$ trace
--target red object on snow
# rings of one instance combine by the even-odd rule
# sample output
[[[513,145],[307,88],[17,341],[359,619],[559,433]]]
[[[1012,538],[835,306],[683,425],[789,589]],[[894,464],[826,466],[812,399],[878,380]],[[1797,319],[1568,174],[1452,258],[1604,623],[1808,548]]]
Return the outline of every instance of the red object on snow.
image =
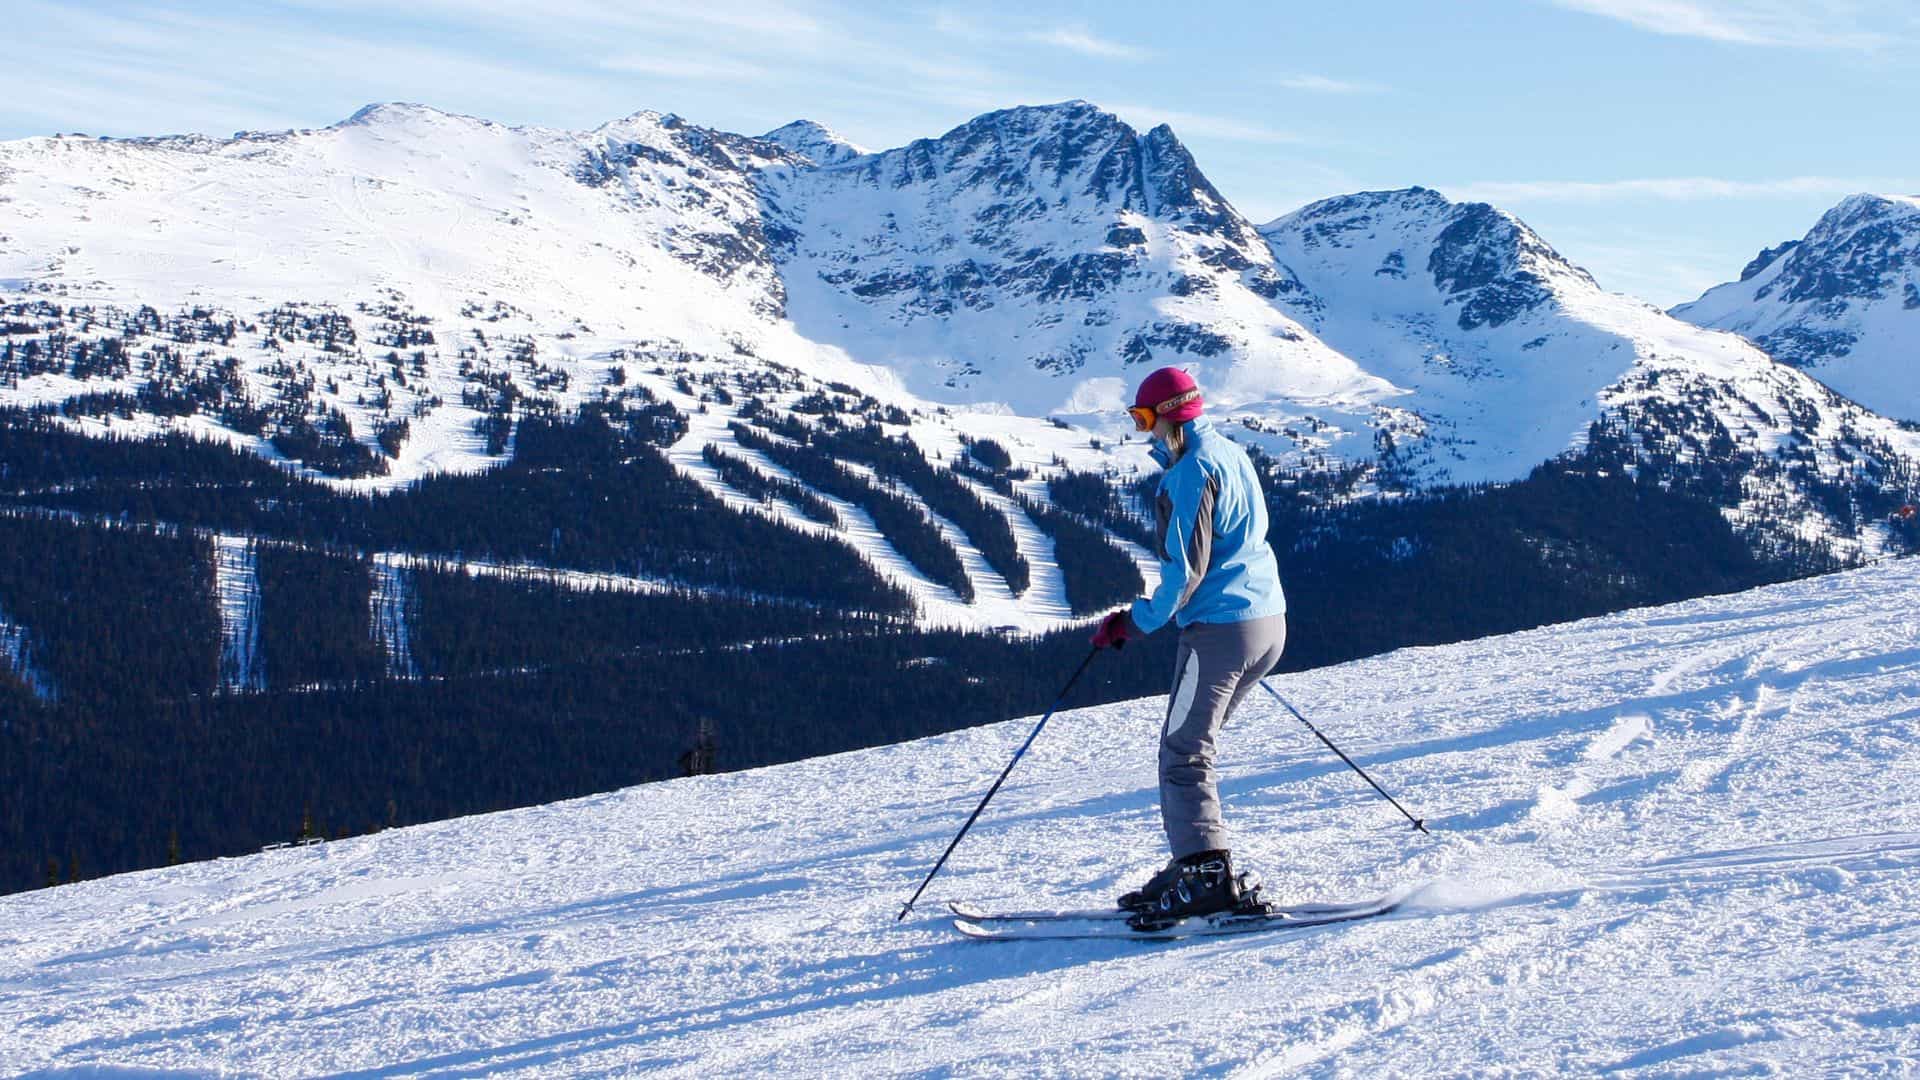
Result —
[[[1896,511],[1894,516],[1901,520],[1912,520],[1920,510],[1914,505],[1908,504]]]

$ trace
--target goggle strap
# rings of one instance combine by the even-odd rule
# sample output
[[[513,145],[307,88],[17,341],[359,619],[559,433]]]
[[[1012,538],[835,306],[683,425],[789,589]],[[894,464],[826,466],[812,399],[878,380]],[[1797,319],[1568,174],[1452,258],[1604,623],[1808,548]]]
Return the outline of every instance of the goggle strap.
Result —
[[[1199,397],[1201,391],[1196,387],[1159,403],[1155,408],[1156,414],[1163,414],[1173,410]]]

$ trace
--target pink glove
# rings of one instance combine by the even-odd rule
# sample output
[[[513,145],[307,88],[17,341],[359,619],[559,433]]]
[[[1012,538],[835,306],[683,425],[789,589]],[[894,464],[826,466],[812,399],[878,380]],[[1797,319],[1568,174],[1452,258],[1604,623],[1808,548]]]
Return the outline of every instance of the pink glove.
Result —
[[[1128,640],[1144,637],[1131,620],[1129,610],[1122,608],[1111,613],[1102,620],[1091,638],[1091,643],[1096,649],[1113,648],[1118,650],[1124,647]]]

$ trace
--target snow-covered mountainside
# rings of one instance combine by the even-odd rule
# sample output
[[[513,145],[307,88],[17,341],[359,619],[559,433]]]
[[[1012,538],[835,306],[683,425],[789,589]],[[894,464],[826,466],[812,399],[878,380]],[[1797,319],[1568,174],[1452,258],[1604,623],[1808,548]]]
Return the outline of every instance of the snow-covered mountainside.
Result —
[[[1920,285],[1920,196],[1858,194],[1851,196],[1826,213],[1804,238],[1767,249],[1745,267],[1737,281],[1714,287],[1697,300],[1674,308],[1672,314],[1695,324],[1743,334],[1783,361],[1805,369],[1866,407],[1906,420],[1920,420]]]
[[[1236,850],[1287,899],[1409,898],[1396,916],[1337,928],[1179,943],[962,941],[938,914],[941,900],[1095,902],[1153,868],[1160,842],[1152,748],[1164,698],[1058,714],[912,917],[892,917],[1031,722],[1016,721],[884,748],[0,898],[0,1067],[93,1075],[771,1075],[1502,1075],[1905,1074],[1920,1060],[1920,1015],[1910,977],[1920,958],[1920,803],[1912,792],[1920,755],[1920,627],[1912,566],[1899,564],[1441,648],[1413,649],[1274,681],[1435,831],[1421,838],[1263,694],[1250,696],[1222,751]]]
[[[1025,415],[1119,413],[1142,372],[1168,363],[1189,362],[1205,372],[1216,405],[1249,407],[1270,399],[1360,408],[1393,390],[1310,336],[1271,302],[1301,291],[1164,124],[1142,135],[1092,104],[1071,103],[990,113],[937,138],[820,169],[778,170],[767,180],[794,325],[802,333],[899,372],[913,391],[936,401],[1001,401]]]
[[[824,125],[808,120],[798,120],[761,135],[761,140],[777,144],[817,165],[834,165],[868,153],[866,149],[851,142]]]
[[[1342,196],[1315,203],[1261,227],[1278,260],[1293,269],[1315,304],[1299,316],[1322,340],[1410,393],[1405,400],[1409,426],[1426,438],[1409,446],[1413,468],[1463,481],[1510,477],[1585,440],[1590,425],[1602,416],[1624,428],[1657,461],[1668,440],[1764,459],[1784,444],[1802,441],[1815,448],[1814,473],[1841,476],[1853,455],[1915,454],[1920,443],[1892,422],[1838,398],[1814,378],[1778,363],[1733,335],[1701,330],[1624,295],[1607,292],[1511,214],[1483,203],[1454,203],[1435,191],[1417,188]]]
[[[499,457],[473,430],[498,409],[570,408],[624,379],[629,364],[670,371],[688,359],[724,359],[758,370],[781,364],[813,380],[845,382],[912,409],[927,399],[1025,416],[1037,428],[1049,412],[1084,414],[1099,430],[1121,433],[1123,396],[1145,365],[1192,361],[1219,403],[1299,421],[1303,406],[1356,410],[1345,427],[1310,418],[1313,445],[1370,454],[1369,401],[1395,392],[1317,342],[1267,301],[1295,288],[1166,127],[1140,136],[1111,115],[1079,102],[989,114],[940,138],[875,156],[804,120],[753,140],[644,112],[584,133],[510,127],[415,105],[376,105],[324,130],[127,140],[51,137],[0,144],[0,194],[14,214],[0,242],[0,293],[10,345],[0,404],[29,404],[151,387],[210,401],[190,423],[276,456],[269,437],[304,424],[378,454],[363,483],[395,483],[431,472],[483,469]]]
[[[0,188],[9,209],[0,273],[11,299],[9,336],[38,331],[62,336],[40,348],[67,353],[32,365],[18,358],[0,401],[52,401],[84,392],[135,391],[157,379],[198,390],[209,425],[272,454],[262,435],[338,415],[353,438],[371,449],[382,432],[406,423],[383,465],[391,480],[487,467],[490,455],[473,425],[511,393],[567,408],[596,396],[621,361],[664,353],[728,354],[743,348],[780,308],[780,280],[767,255],[751,171],[764,163],[803,160],[776,144],[697,129],[673,117],[643,112],[586,133],[514,128],[413,105],[376,105],[324,130],[116,141],[54,136],[0,144]],[[74,367],[75,352],[120,337],[126,354]],[[233,412],[266,410],[266,425],[235,423]],[[176,346],[155,361],[154,343]]]
[[[727,427],[743,405],[704,386],[752,384],[780,405],[833,386],[857,386],[930,455],[952,457],[968,438],[994,437],[1024,470],[1145,461],[1138,448],[1115,455],[1075,429],[994,409],[977,419],[938,411],[901,389],[893,373],[801,336],[782,317],[786,290],[769,248],[763,172],[859,156],[860,149],[804,121],[753,140],[645,112],[582,133],[510,127],[415,105],[378,105],[323,130],[129,140],[51,137],[0,144],[0,196],[9,213],[0,236],[0,406],[69,402],[72,426],[95,435],[185,430],[228,440],[341,488],[388,488],[436,473],[481,471],[508,460],[515,417],[567,414],[587,401],[663,401],[694,420],[695,440],[674,448],[674,463],[731,504],[799,523],[731,485],[701,461],[706,444],[741,455]],[[936,521],[975,580],[976,599],[965,603],[904,560],[856,507],[839,506],[834,529],[810,528],[852,545],[882,576],[914,593],[923,624],[1046,629],[1069,617],[1048,540],[1016,506],[999,505],[1030,564],[1047,568],[1025,596],[986,568],[966,536]],[[791,480],[774,464],[745,455],[762,477]],[[1045,503],[1044,481],[1033,480],[1022,494]]]
[[[1836,513],[1846,487],[1911,474],[1920,440],[1740,342],[1602,291],[1511,215],[1418,190],[1329,199],[1256,231],[1213,185],[1167,126],[1140,133],[1095,106],[1078,102],[991,112],[936,138],[873,154],[806,120],[751,138],[644,111],[586,132],[512,127],[414,105],[376,105],[323,130],[122,140],[61,136],[0,143],[0,406],[65,404],[61,422],[94,434],[182,429],[228,440],[341,488],[391,487],[434,473],[482,471],[509,459],[515,418],[567,415],[587,402],[667,403],[698,420],[674,463],[729,502],[763,503],[701,463],[707,442],[734,453],[728,423],[753,404],[716,400],[691,380],[781,381],[788,405],[839,385],[857,390],[929,455],[947,461],[971,438],[993,437],[1039,477],[1063,467],[1128,472],[1146,461],[1119,408],[1144,370],[1174,362],[1194,371],[1232,432],[1287,464],[1355,477],[1349,491],[1521,478],[1550,456],[1584,448],[1597,421],[1635,467],[1711,467],[1752,477],[1713,496],[1740,518],[1875,550],[1874,514]],[[1001,625],[999,613],[915,584],[924,608],[946,605],[968,625]],[[1053,617],[987,581],[1015,625],[1039,627]],[[876,537],[861,553],[883,569],[901,560]],[[832,533],[873,538],[869,526],[842,513]],[[1009,529],[1026,536],[1032,524],[1008,505]],[[760,479],[792,480],[748,454]]]

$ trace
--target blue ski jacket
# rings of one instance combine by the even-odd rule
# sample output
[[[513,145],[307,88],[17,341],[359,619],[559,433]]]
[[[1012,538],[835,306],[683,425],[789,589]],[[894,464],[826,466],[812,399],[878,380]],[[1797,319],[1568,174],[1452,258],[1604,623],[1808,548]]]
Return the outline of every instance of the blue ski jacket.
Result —
[[[1157,440],[1150,452],[1164,469],[1153,506],[1161,571],[1159,584],[1150,595],[1134,601],[1129,615],[1141,633],[1152,633],[1172,619],[1182,628],[1194,623],[1231,623],[1282,614],[1287,610],[1276,558],[1267,541],[1268,519],[1258,475],[1243,449],[1215,430],[1210,420],[1202,416],[1183,424],[1186,450],[1176,462]]]

